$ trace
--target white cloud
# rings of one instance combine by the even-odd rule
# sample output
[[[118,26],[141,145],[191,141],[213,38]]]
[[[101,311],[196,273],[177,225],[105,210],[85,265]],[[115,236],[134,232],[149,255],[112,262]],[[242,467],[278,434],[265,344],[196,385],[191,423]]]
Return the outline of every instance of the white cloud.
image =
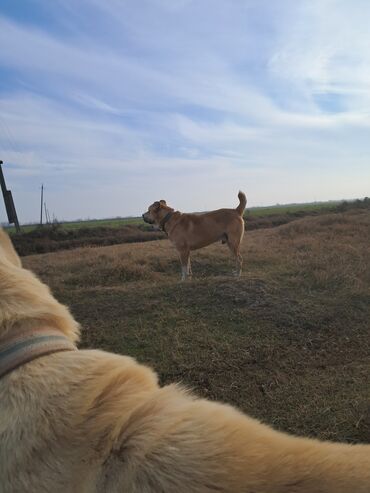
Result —
[[[243,187],[250,196],[250,204],[294,201],[368,195],[365,184],[370,178],[367,160],[370,144],[367,137],[370,121],[370,53],[367,48],[370,38],[367,23],[370,6],[364,1],[318,0],[297,2],[285,0],[276,4],[265,0],[198,2],[190,1],[144,0],[141,5],[113,0],[106,2],[91,0],[50,2],[39,0],[55,23],[37,26],[0,16],[0,64],[6,76],[0,89],[0,146],[4,161],[14,166],[8,172],[26,215],[35,214],[28,202],[37,203],[29,188],[37,195],[39,183],[46,181],[53,192],[56,212],[63,217],[138,214],[151,196],[166,196],[166,191],[178,207],[189,210],[210,208],[233,200],[236,190]]]
[[[294,85],[300,85],[302,92],[341,94],[348,97],[346,105],[349,110],[360,109],[359,100],[351,97],[355,94],[361,95],[362,101],[369,105],[370,62],[368,20],[370,13],[370,5],[367,1],[359,0],[352,2],[346,2],[342,0],[312,0],[314,1],[296,3],[291,20],[291,27],[280,32],[279,41],[275,52],[271,56],[269,66],[274,74],[285,79]]]

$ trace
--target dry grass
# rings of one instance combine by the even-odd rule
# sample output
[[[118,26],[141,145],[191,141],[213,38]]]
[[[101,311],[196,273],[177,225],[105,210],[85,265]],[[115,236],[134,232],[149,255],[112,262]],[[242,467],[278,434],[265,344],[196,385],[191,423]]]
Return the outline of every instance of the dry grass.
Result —
[[[226,246],[219,244],[193,253],[194,281],[181,284],[179,263],[175,252],[168,241],[79,249],[24,258],[24,263],[50,285],[58,299],[70,305],[75,317],[83,324],[82,343],[84,347],[98,347],[133,356],[156,368],[163,382],[181,381],[202,395],[234,404],[251,414],[282,429],[301,434],[339,440],[370,441],[370,345],[369,341],[370,309],[370,212],[360,210],[301,219],[277,228],[247,232],[242,248],[245,264],[243,277],[237,280],[228,275],[233,266]]]

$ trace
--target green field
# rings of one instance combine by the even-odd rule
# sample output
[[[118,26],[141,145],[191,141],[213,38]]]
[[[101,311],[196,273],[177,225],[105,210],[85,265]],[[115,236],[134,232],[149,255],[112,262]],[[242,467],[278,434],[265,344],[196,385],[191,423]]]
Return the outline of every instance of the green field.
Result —
[[[268,215],[279,214],[293,214],[299,212],[324,212],[329,211],[335,208],[341,201],[331,201],[329,202],[319,202],[311,203],[295,204],[279,205],[263,207],[255,207],[246,209],[246,215],[252,215],[256,217],[263,217]]]
[[[334,202],[329,202],[308,203],[298,204],[277,205],[273,206],[247,208],[245,214],[246,217],[252,216],[258,218],[262,218],[266,216],[285,214],[293,214],[299,212],[305,213],[325,211],[335,208],[340,202]],[[131,217],[127,218],[116,218],[84,220],[69,221],[60,223],[64,229],[69,230],[84,228],[96,228],[100,227],[113,228],[119,228],[128,225],[140,225],[144,223],[141,217]],[[31,224],[29,225],[22,225],[22,232],[29,232],[39,226],[36,224]],[[7,229],[11,234],[15,231],[14,227],[10,227]]]
[[[74,230],[84,228],[96,228],[100,227],[117,228],[128,225],[135,225],[144,224],[143,220],[139,217],[133,217],[131,218],[120,218],[104,219],[82,220],[60,222],[61,227],[67,230]],[[27,224],[21,226],[23,232],[29,232],[33,230],[39,226],[38,224]],[[15,232],[15,228],[11,226],[6,230],[11,233],[11,234]]]

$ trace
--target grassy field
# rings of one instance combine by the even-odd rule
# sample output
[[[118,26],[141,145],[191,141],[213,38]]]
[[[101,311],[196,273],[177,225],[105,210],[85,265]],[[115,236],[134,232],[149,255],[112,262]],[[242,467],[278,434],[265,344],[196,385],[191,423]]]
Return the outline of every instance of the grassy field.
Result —
[[[41,227],[33,226],[23,227],[21,234],[15,234],[14,229],[9,229],[17,249],[22,256],[37,253],[45,253],[60,250],[88,246],[104,246],[125,243],[139,242],[163,239],[167,236],[157,229],[145,223],[139,218],[99,220],[81,222],[65,223],[57,223]],[[291,222],[301,217],[332,213],[361,208],[370,210],[370,198],[351,202],[332,203],[294,204],[287,206],[278,206],[266,208],[246,209],[245,218],[248,230],[274,227]]]
[[[233,266],[226,246],[216,244],[192,254],[194,280],[180,284],[180,269],[175,251],[167,240],[162,241],[73,250],[26,257],[23,262],[50,285],[57,298],[70,306],[74,315],[82,325],[82,347],[98,347],[115,352],[130,355],[151,366],[158,372],[162,383],[177,381],[193,389],[197,394],[229,403],[278,428],[303,435],[346,441],[370,441],[370,210],[355,210],[303,218],[276,228],[247,231],[243,242],[244,274],[239,280],[228,275]]]

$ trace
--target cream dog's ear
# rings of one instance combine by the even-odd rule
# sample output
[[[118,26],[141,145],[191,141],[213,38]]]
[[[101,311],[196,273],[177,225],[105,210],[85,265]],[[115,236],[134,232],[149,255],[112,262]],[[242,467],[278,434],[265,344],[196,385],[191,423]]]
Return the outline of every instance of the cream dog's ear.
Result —
[[[160,203],[161,202],[157,201],[153,203],[152,208],[153,206],[154,211],[157,211],[160,207]]]
[[[5,259],[13,264],[18,267],[22,267],[21,261],[13,246],[13,245],[8,235],[4,232],[2,228],[0,228],[0,261],[5,258]]]

